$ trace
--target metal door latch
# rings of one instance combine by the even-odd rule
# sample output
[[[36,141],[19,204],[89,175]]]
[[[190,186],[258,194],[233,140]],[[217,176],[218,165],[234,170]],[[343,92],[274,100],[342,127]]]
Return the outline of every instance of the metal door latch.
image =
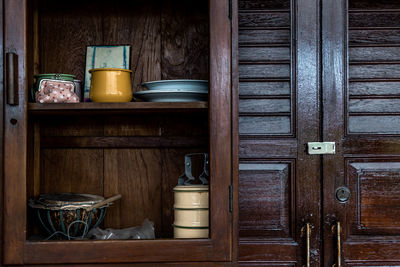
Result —
[[[312,155],[313,154],[335,154],[335,142],[308,142],[308,153]]]

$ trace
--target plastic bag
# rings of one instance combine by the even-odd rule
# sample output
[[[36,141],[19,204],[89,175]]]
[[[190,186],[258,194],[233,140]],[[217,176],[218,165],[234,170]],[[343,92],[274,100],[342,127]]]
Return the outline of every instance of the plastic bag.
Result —
[[[98,227],[90,230],[88,234],[88,238],[93,239],[109,240],[110,239],[155,239],[154,228],[154,224],[146,218],[143,222],[141,226],[121,229],[116,229],[108,228],[104,230]]]

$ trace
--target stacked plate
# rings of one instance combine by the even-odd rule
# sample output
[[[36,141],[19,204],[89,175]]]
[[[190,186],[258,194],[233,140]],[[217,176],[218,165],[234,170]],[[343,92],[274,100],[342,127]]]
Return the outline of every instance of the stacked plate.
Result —
[[[204,80],[161,80],[157,81],[153,81],[144,83],[141,85],[147,88],[147,90],[140,91],[135,93],[134,96],[145,101],[156,102],[185,102],[204,101],[208,101],[208,81]]]

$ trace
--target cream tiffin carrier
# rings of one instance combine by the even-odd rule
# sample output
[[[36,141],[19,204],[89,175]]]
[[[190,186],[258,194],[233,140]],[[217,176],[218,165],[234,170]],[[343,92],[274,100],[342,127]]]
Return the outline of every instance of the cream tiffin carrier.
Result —
[[[179,177],[177,186],[173,188],[174,196],[174,238],[208,238],[209,234],[209,161],[208,154],[204,153],[194,153],[185,155],[185,173]],[[200,156],[203,156],[203,171],[199,177],[200,184],[193,184],[196,180],[192,173],[192,157]]]

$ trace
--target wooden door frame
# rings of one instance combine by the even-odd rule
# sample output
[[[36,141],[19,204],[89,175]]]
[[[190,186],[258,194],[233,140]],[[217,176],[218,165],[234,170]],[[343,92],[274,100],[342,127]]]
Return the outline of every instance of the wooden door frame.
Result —
[[[229,187],[232,183],[232,131],[231,104],[232,100],[231,89],[231,29],[229,1],[209,0],[210,40],[210,99],[209,103],[210,155],[210,170],[212,182],[210,188],[210,220],[211,224],[210,239],[198,240],[158,240],[150,241],[142,240],[132,241],[124,240],[87,242],[83,241],[55,241],[33,242],[26,241],[26,222],[27,212],[26,185],[27,125],[27,78],[26,55],[27,39],[26,35],[27,27],[27,0],[5,0],[5,40],[5,52],[15,52],[18,56],[18,64],[19,106],[7,106],[5,110],[4,163],[7,167],[4,171],[4,264],[87,263],[110,262],[157,262],[212,261],[228,262],[232,260],[232,214],[229,210]],[[18,17],[19,23],[15,22]]]
[[[332,226],[338,221],[343,221],[344,214],[336,212],[344,208],[343,204],[339,203],[334,196],[336,188],[345,184],[344,174],[339,171],[344,169],[344,162],[342,158],[342,146],[341,142],[345,134],[345,130],[343,120],[345,113],[345,92],[347,76],[347,18],[346,14],[347,4],[347,0],[340,0],[334,1],[326,0],[322,0],[322,85],[322,90],[323,100],[327,100],[335,104],[324,105],[323,116],[323,141],[337,141],[335,155],[323,155],[323,201],[324,205],[323,210],[323,228],[324,266],[330,266],[337,261],[335,252],[336,248],[334,240],[335,237],[331,230]],[[337,177],[343,177],[343,180],[337,179]]]
[[[3,166],[4,160],[3,156],[4,140],[4,112],[5,114],[4,107],[5,103],[4,102],[4,95],[5,97],[4,91],[4,56],[3,58],[4,50],[4,42],[3,38],[4,34],[3,30],[4,23],[3,25],[4,18],[3,1],[0,1],[0,57],[0,61],[2,64],[0,64],[0,108],[1,112],[0,121],[0,141],[1,139],[0,146],[0,194],[4,197],[3,184],[3,178],[4,164]],[[0,197],[0,253],[0,257],[3,257],[3,230],[2,232],[3,226],[3,197]],[[0,267],[2,264],[0,261]]]

